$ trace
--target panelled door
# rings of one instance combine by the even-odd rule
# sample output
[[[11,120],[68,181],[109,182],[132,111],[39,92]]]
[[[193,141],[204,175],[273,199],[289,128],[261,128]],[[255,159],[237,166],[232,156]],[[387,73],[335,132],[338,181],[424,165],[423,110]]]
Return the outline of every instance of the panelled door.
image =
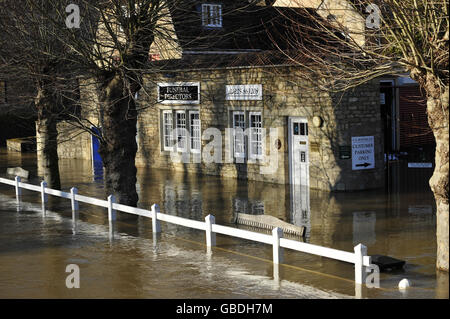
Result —
[[[290,184],[309,186],[309,152],[308,129],[308,123],[306,118],[292,117],[289,120],[289,134],[290,142],[289,140],[290,176]]]
[[[309,151],[308,128],[308,122],[306,118],[298,117],[290,117],[288,121],[289,133],[289,168],[290,180],[291,216],[292,222],[296,225],[302,225],[307,227],[308,233],[310,229],[310,209],[309,186]]]

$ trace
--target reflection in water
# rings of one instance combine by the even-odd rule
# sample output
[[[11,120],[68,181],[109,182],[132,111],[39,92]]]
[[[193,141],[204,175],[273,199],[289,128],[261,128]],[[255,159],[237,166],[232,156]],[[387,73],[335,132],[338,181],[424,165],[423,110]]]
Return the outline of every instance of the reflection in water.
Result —
[[[270,246],[217,235],[217,247],[208,258],[204,244],[204,232],[162,222],[162,234],[152,234],[151,220],[142,218],[135,222],[117,222],[111,234],[106,211],[102,208],[80,204],[79,216],[73,218],[70,201],[49,197],[48,209],[59,214],[47,214],[44,219],[40,210],[40,222],[25,214],[27,203],[40,203],[39,193],[23,192],[22,213],[10,212],[0,215],[2,229],[0,263],[1,283],[8,282],[10,276],[17,276],[11,264],[18,258],[44,258],[39,277],[42,282],[50,278],[54,264],[61,268],[68,258],[81,258],[89,260],[92,283],[98,285],[90,295],[105,296],[208,297],[204,292],[215,293],[214,297],[257,296],[306,296],[296,289],[282,290],[294,283],[302,284],[349,295],[355,295],[353,267],[348,264],[320,257],[285,250],[285,264],[275,270],[270,262],[272,253]],[[137,179],[140,200],[138,206],[148,209],[155,203],[161,204],[161,212],[202,221],[208,213],[214,215],[218,224],[231,225],[235,213],[268,214],[295,224],[307,226],[309,243],[349,251],[359,242],[367,245],[369,254],[389,255],[407,262],[404,271],[397,273],[382,273],[381,285],[389,290],[363,290],[362,297],[403,297],[395,287],[402,278],[409,278],[416,288],[408,291],[408,297],[448,297],[448,275],[436,273],[435,205],[431,191],[425,188],[418,192],[399,191],[387,195],[383,190],[346,193],[329,193],[313,190],[301,190],[292,192],[289,186],[220,178],[213,176],[196,176],[184,173],[139,168]],[[100,180],[92,181],[92,166],[90,162],[78,160],[60,160],[60,168],[63,191],[69,191],[72,186],[77,187],[79,193],[105,199],[107,195]],[[4,152],[0,154],[0,167],[21,166],[32,173],[31,183],[39,184],[35,157],[31,154],[12,154]],[[0,193],[9,195],[15,203],[13,188],[0,186]],[[97,282],[102,276],[98,269],[104,269],[109,282]],[[40,296],[40,289],[30,289],[27,296]],[[280,278],[280,290],[274,288],[274,274]],[[200,287],[199,277],[211,279],[206,286]],[[67,291],[52,291],[48,295],[67,296]],[[16,271],[28,271],[23,263]],[[20,289],[11,284],[10,288],[18,294]],[[63,219],[55,225],[55,217],[59,215]],[[263,289],[265,281],[272,292]],[[14,258],[7,252],[13,250],[16,254]],[[152,293],[157,286],[161,294]],[[70,242],[65,241],[65,235],[70,235]],[[217,279],[221,281],[221,287],[216,286]],[[22,227],[31,227],[29,233]],[[252,282],[251,277],[260,278]]]
[[[94,161],[93,164],[93,180],[96,181],[103,181],[103,175],[104,171],[103,164],[101,161]]]
[[[79,219],[79,212],[74,210],[72,212],[72,231],[73,235],[76,235],[77,233],[77,222]]]
[[[357,245],[360,243],[365,243],[365,245],[373,245],[376,241],[375,227],[376,225],[376,212],[353,212],[353,245]]]
[[[310,191],[309,187],[303,185],[295,184],[290,184],[290,204],[291,202],[290,211],[290,217],[289,222],[293,224],[298,226],[302,226],[306,227],[306,238],[310,238],[311,222],[310,195]]]
[[[259,200],[251,200],[253,199],[235,197],[233,200],[234,214],[241,213],[243,214],[262,215],[265,213],[264,208],[264,202],[263,202]]]

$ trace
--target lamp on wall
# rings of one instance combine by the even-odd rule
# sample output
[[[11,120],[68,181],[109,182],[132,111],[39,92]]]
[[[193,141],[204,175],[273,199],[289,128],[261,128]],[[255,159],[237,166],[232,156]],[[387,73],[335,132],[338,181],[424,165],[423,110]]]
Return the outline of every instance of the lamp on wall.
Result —
[[[278,149],[276,150],[280,150],[282,145],[280,138],[279,140],[278,138],[275,142],[275,147]]]
[[[319,116],[315,116],[312,118],[312,122],[314,126],[315,127],[321,127],[323,123],[323,119]]]

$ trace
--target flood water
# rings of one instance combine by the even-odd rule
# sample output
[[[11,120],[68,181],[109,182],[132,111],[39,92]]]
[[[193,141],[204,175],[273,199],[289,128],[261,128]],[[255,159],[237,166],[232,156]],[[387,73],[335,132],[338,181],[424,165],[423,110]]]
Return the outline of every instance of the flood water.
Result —
[[[283,263],[278,268],[278,277],[274,276],[271,246],[217,235],[217,246],[207,253],[204,232],[161,222],[162,232],[154,237],[150,219],[140,217],[136,220],[121,220],[116,223],[114,237],[110,238],[106,209],[80,203],[80,211],[74,224],[69,200],[49,196],[48,210],[44,215],[41,209],[39,193],[23,190],[21,208],[17,210],[13,187],[0,184],[0,298],[348,298],[448,298],[448,274],[436,271],[436,220],[433,196],[427,183],[431,170],[423,169],[409,170],[401,166],[393,166],[391,172],[394,178],[389,195],[383,190],[346,193],[329,193],[310,190],[306,211],[294,212],[289,186],[265,183],[240,181],[209,176],[195,176],[179,172],[138,168],[138,191],[140,198],[139,206],[148,209],[156,202],[164,213],[200,220],[210,213],[216,217],[216,223],[235,227],[232,222],[236,213],[267,214],[308,227],[306,242],[351,252],[359,242],[367,246],[369,255],[380,254],[406,260],[404,270],[380,274],[381,289],[363,288],[355,291],[353,265],[321,257],[285,250]],[[79,194],[106,199],[101,177],[94,175],[90,162],[79,160],[60,160],[60,167],[63,192],[75,186]],[[8,152],[3,149],[0,152],[0,175],[5,178],[6,167],[20,166],[32,173],[29,183],[40,183],[35,154]],[[66,289],[65,280],[68,275],[65,271],[67,264],[77,264],[80,268],[81,287],[77,289]],[[408,277],[413,287],[403,292],[397,290],[398,281]]]

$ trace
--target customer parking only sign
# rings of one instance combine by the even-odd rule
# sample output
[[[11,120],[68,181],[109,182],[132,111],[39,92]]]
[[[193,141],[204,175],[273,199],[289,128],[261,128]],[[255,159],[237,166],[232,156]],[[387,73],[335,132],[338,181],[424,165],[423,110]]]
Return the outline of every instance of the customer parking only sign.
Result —
[[[374,136],[362,136],[360,137],[352,137],[352,170],[372,169],[375,167],[374,152]]]

